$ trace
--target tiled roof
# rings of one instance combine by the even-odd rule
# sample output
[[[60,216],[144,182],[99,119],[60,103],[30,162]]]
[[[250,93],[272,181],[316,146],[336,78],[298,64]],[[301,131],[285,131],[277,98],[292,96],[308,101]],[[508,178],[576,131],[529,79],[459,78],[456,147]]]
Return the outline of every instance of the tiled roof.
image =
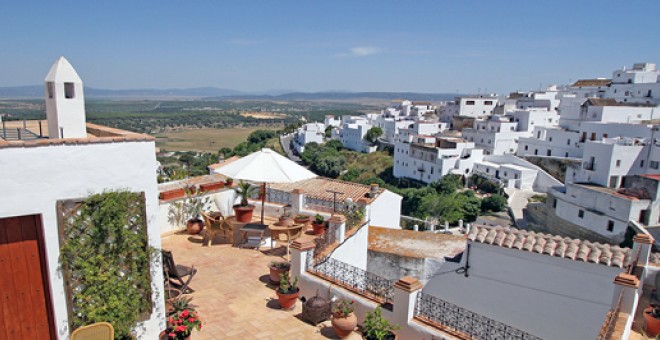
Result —
[[[621,104],[614,99],[612,98],[590,98],[582,105],[589,106],[622,106],[622,104]]]
[[[506,227],[493,227],[478,225],[473,225],[468,235],[468,239],[476,242],[537,253],[579,261],[602,264],[609,266],[623,268],[629,261],[631,249],[611,245],[592,242],[530,231]]]
[[[571,86],[573,87],[598,86],[608,86],[612,83],[610,79],[582,79],[577,81]]]
[[[376,200],[367,196],[370,191],[370,186],[322,177],[317,177],[311,179],[290,183],[285,183],[269,184],[270,188],[277,190],[288,192],[298,189],[302,190],[306,197],[310,197],[322,200],[329,201],[333,201],[333,194],[327,190],[342,192],[336,195],[337,201],[342,202],[349,198],[355,202],[359,199],[365,199],[368,204]],[[379,187],[378,194],[384,193],[385,189]]]

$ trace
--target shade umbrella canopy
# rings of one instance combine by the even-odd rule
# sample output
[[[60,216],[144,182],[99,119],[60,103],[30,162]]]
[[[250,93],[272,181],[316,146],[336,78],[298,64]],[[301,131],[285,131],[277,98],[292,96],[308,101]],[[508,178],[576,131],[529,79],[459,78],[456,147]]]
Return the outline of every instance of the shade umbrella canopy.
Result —
[[[215,170],[216,172],[234,179],[244,180],[265,183],[290,183],[317,177],[317,175],[287,158],[268,148],[264,148],[261,150],[253,153],[230,163]]]
[[[215,170],[218,173],[236,179],[263,183],[264,194],[266,183],[290,183],[317,177],[317,175],[287,158],[279,154],[268,148],[263,148],[262,150],[255,152],[240,159],[232,162]],[[264,217],[265,195],[262,194],[261,223],[264,224]]]

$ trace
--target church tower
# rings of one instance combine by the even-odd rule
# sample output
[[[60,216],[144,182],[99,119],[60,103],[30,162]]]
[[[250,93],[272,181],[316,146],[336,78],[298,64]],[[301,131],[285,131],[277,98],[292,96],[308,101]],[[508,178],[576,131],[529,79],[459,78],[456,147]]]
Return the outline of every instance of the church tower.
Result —
[[[60,57],[52,66],[45,79],[46,110],[48,123],[48,130],[49,138],[87,138],[85,106],[82,80],[72,66],[64,57]]]

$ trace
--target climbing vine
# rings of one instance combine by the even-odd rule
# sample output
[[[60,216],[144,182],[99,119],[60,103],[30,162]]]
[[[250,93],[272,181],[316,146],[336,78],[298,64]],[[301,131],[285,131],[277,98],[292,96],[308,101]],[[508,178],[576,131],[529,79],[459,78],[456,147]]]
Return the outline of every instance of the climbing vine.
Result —
[[[129,339],[131,331],[139,321],[144,320],[152,313],[150,264],[155,253],[148,245],[147,226],[145,212],[145,203],[143,194],[124,191],[112,191],[92,195],[81,201],[60,201],[58,205],[61,221],[62,246],[60,260],[68,290],[71,329],[96,322],[106,321],[114,326],[116,339]]]

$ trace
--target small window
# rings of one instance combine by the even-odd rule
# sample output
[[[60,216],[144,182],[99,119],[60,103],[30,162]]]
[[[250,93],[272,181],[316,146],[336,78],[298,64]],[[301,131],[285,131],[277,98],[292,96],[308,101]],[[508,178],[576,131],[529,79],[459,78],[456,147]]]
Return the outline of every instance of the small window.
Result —
[[[538,149],[535,149],[534,151],[534,155],[538,155]]]
[[[470,101],[466,101],[466,105],[475,105],[475,101],[471,100]]]
[[[524,148],[525,151],[529,150],[528,149],[528,145],[525,145]]]
[[[493,101],[486,101],[485,100],[484,105],[492,105],[493,103]]]
[[[549,148],[546,153],[547,156],[551,156],[551,151]]]
[[[607,229],[608,232],[613,232],[614,230],[614,221],[610,220],[608,220]]]
[[[621,163],[621,160],[616,160],[616,167],[620,167]]]
[[[640,167],[642,167],[643,169],[644,165],[644,160],[641,160],[640,163]]]
[[[65,93],[65,98],[70,99],[76,98],[75,97],[75,88],[74,83],[64,83]]]
[[[551,137],[549,137],[549,142],[552,142],[553,140],[553,138]]]
[[[557,200],[555,199],[553,199],[552,202],[552,207],[555,208],[556,208],[557,204]]]
[[[578,213],[578,217],[580,218],[584,218],[584,210],[579,210]]]
[[[569,138],[567,141],[567,145],[570,145],[571,144],[571,140]]]
[[[55,90],[55,86],[53,82],[47,82],[47,92],[48,98],[54,98]]]
[[[659,162],[657,161],[650,161],[650,168],[654,169],[658,169],[659,167]]]

